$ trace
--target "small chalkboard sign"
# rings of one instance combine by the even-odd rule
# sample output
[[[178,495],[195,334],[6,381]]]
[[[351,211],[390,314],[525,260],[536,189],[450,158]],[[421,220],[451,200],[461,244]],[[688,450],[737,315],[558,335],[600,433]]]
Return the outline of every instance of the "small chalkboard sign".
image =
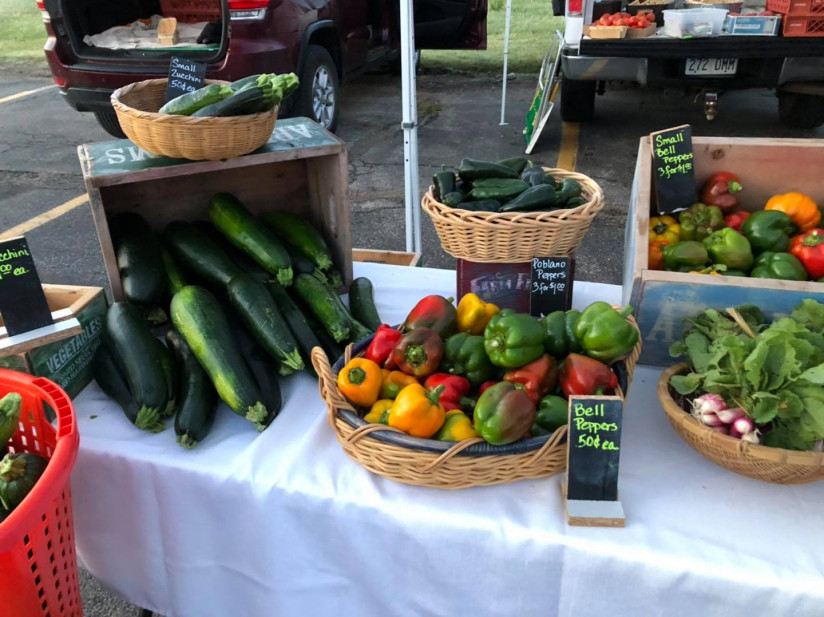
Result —
[[[684,125],[653,133],[649,136],[653,160],[653,174],[658,214],[670,214],[686,208],[695,203],[697,198],[694,171],[694,161],[691,125]]]
[[[53,319],[25,237],[20,236],[0,242],[0,311],[6,331],[10,336],[31,331],[53,323]]]
[[[172,57],[170,61],[168,82],[166,94],[166,102],[184,94],[195,91],[204,85],[206,72],[206,64],[189,59],[185,59],[177,57]]]
[[[531,268],[530,303],[530,314],[539,318],[558,310],[568,311],[571,307],[574,273],[574,258],[567,256],[552,256],[548,257],[533,257]]]

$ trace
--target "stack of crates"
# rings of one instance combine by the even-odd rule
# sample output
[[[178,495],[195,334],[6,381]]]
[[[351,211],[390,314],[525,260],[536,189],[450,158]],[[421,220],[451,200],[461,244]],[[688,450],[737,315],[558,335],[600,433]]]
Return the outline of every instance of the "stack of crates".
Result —
[[[783,36],[788,37],[824,37],[824,0],[767,0],[767,9],[784,15]]]

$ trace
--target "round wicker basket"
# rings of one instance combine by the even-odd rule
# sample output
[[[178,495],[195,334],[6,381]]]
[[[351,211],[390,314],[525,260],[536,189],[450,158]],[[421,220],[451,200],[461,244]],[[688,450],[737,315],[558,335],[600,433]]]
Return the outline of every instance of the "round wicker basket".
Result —
[[[374,473],[402,483],[441,489],[458,489],[516,481],[523,479],[547,477],[564,471],[566,467],[566,425],[547,436],[527,438],[506,446],[494,446],[479,438],[454,443],[411,437],[396,429],[379,424],[367,424],[338,391],[336,374],[351,358],[363,354],[372,337],[355,345],[348,346],[343,357],[332,368],[325,353],[318,346],[313,350],[312,360],[319,377],[319,390],[327,408],[327,419],[347,455]],[[617,394],[624,396],[628,389],[641,348],[640,340],[627,357],[613,365],[622,386]],[[629,321],[637,326],[630,316]]]
[[[278,108],[261,113],[228,117],[207,117],[197,118],[156,113],[165,102],[167,79],[155,79],[130,84],[113,92],[111,100],[121,127],[128,138],[141,148],[156,155],[193,160],[217,160],[231,158],[252,152],[267,142],[275,126]],[[207,84],[225,82],[206,80]]]
[[[435,200],[432,186],[422,199],[422,208],[430,217],[445,251],[454,257],[479,262],[513,263],[531,261],[535,255],[568,255],[573,253],[581,243],[595,216],[604,206],[604,195],[601,187],[586,175],[553,168],[545,168],[546,172],[559,180],[571,177],[582,184],[582,197],[587,198],[587,203],[574,208],[543,212],[505,213],[476,212],[447,206]]]
[[[682,363],[665,370],[658,381],[658,396],[673,427],[690,446],[706,458],[731,471],[750,478],[778,484],[800,484],[813,482],[824,479],[824,453],[796,451],[753,444],[719,433],[702,424],[687,411],[691,401],[675,392],[669,385],[670,377],[688,372],[688,364]]]

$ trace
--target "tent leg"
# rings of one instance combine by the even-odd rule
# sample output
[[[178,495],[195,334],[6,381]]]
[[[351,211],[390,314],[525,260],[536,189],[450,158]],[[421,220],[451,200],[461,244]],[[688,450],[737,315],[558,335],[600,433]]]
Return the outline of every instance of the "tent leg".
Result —
[[[418,125],[415,66],[414,17],[412,0],[401,0],[400,14],[401,38],[402,92],[404,144],[406,237],[406,252],[421,252],[420,192],[419,179],[417,130]]]
[[[503,62],[503,73],[502,90],[500,126],[504,126],[507,124],[505,120],[506,94],[507,90],[508,58],[510,35],[511,7],[511,0],[507,0],[506,10],[505,25],[504,53]]]

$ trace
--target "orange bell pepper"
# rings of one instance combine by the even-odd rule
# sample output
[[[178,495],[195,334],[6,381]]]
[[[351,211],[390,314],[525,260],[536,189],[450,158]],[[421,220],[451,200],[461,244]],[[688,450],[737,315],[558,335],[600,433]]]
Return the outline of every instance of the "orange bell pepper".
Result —
[[[663,255],[663,247],[669,244],[669,242],[658,241],[649,243],[649,268],[653,270],[664,270]]]
[[[792,223],[803,232],[815,228],[821,220],[821,214],[815,201],[807,195],[797,192],[791,192],[786,194],[776,195],[770,198],[765,206],[765,210],[778,210],[783,212],[788,215]]]
[[[350,403],[357,406],[369,408],[377,401],[381,385],[381,368],[374,362],[364,358],[354,358],[338,373],[337,382],[339,390]]]
[[[383,378],[379,395],[379,399],[395,399],[402,389],[407,386],[419,382],[414,376],[396,370],[392,371],[382,370]]]
[[[440,386],[428,394],[423,385],[419,384],[412,384],[404,388],[398,395],[388,415],[388,425],[401,430],[412,436],[426,438],[432,437],[441,427],[444,423],[445,417],[445,411],[438,401],[444,390],[444,386]]]

